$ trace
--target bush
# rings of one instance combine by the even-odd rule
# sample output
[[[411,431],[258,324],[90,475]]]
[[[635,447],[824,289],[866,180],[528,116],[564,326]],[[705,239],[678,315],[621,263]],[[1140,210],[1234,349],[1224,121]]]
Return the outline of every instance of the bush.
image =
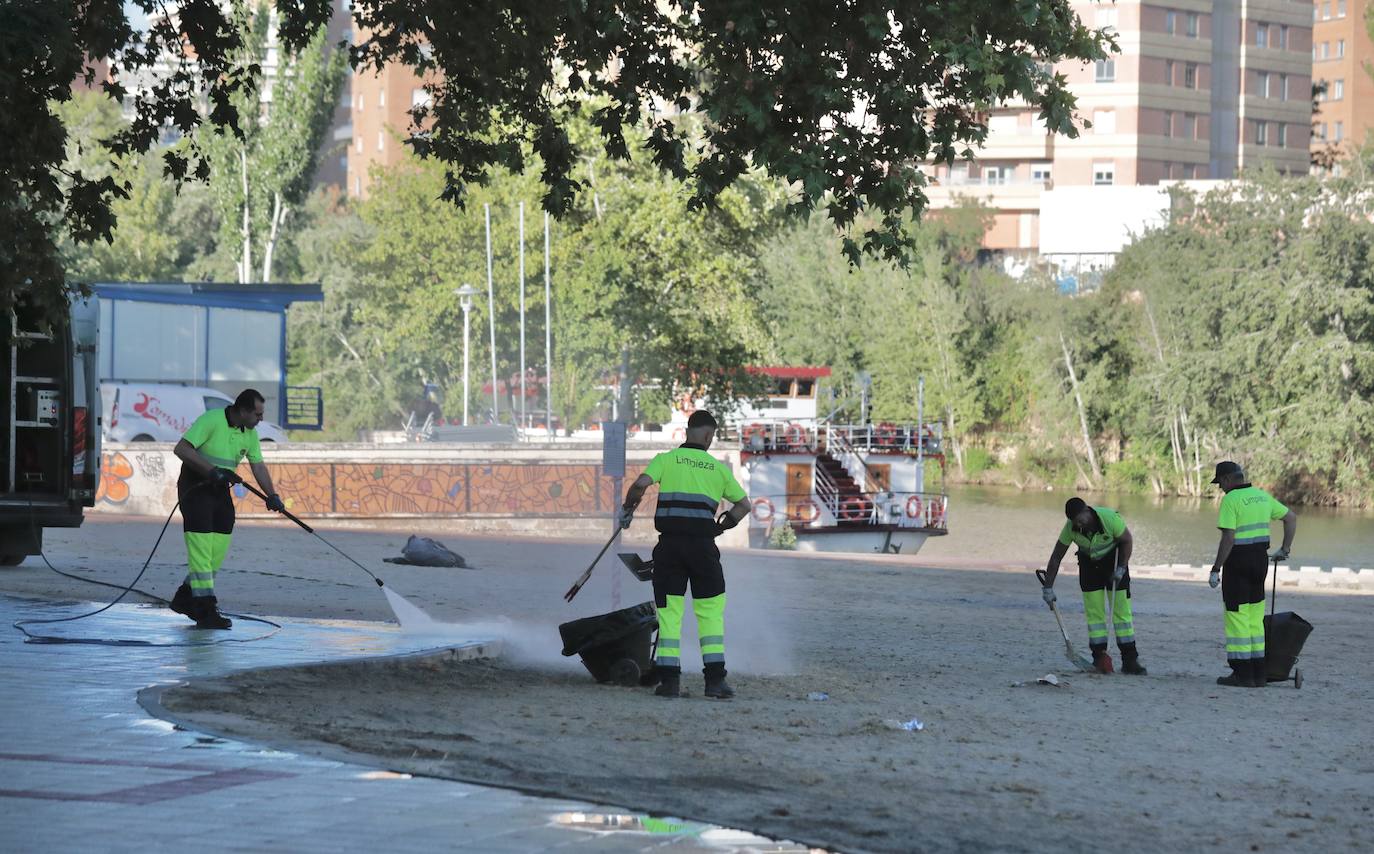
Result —
[[[964,475],[969,478],[974,478],[995,465],[996,461],[988,450],[981,448],[968,448],[964,454]]]
[[[774,549],[781,550],[795,550],[797,539],[796,533],[788,521],[784,521],[781,525],[775,526],[769,536],[769,546]]]
[[[1148,491],[1150,484],[1150,470],[1146,461],[1137,457],[1129,457],[1119,462],[1106,465],[1104,471],[1108,488],[1115,490],[1138,492]]]

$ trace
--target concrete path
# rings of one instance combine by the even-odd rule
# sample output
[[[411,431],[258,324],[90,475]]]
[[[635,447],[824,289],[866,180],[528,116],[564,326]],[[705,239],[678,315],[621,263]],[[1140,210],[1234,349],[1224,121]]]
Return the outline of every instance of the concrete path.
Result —
[[[738,831],[570,801],[532,797],[511,791],[427,778],[256,747],[185,729],[146,713],[135,697],[142,688],[249,669],[364,657],[431,655],[475,657],[491,654],[490,645],[478,638],[436,649],[391,624],[276,617],[283,629],[239,620],[231,632],[200,632],[183,618],[159,607],[122,604],[98,616],[69,623],[27,626],[31,632],[74,639],[121,639],[163,646],[29,643],[10,625],[17,620],[75,616],[99,606],[0,596],[0,789],[0,846],[9,851],[152,851],[194,848],[215,851],[440,851],[527,852],[553,850],[785,852],[807,849]]]

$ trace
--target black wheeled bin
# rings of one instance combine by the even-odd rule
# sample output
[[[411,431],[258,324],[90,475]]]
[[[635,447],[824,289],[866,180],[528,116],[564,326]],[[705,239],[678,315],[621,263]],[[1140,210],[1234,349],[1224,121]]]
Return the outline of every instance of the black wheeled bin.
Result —
[[[653,668],[652,650],[653,636],[658,627],[656,611],[652,602],[645,603],[601,615],[581,619],[562,624],[559,628],[564,645],[562,652],[564,656],[579,655],[585,667],[598,682],[632,686],[640,685]]]
[[[1294,680],[1297,687],[1301,687],[1301,671],[1295,671],[1295,666],[1306,640],[1313,630],[1313,626],[1293,611],[1264,615],[1265,643],[1265,659],[1268,683]]]

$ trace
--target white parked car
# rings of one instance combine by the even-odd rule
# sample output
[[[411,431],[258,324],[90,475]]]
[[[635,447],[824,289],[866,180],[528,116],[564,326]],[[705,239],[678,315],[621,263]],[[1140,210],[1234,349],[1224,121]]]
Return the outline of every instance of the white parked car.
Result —
[[[213,388],[164,384],[101,383],[103,441],[118,442],[155,441],[160,442],[176,442],[199,416],[210,409],[220,409],[233,404],[233,399]],[[287,438],[280,427],[265,420],[256,428],[262,442],[288,442]]]

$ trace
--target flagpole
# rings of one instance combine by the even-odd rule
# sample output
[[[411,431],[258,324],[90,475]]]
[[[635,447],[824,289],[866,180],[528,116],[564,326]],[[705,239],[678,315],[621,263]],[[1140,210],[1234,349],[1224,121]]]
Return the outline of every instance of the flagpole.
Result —
[[[495,337],[495,316],[496,308],[494,297],[490,204],[484,204],[484,210],[485,218],[489,330],[490,336],[490,351],[492,394],[492,406],[494,423],[499,424],[499,388],[497,380],[497,363]]]
[[[551,377],[552,373],[551,326],[550,244],[550,237],[549,216],[547,211],[544,211],[544,243],[545,267],[544,271],[545,289],[545,345],[546,370],[545,383],[546,405],[546,426],[550,442],[554,439],[552,409],[552,388]]]

